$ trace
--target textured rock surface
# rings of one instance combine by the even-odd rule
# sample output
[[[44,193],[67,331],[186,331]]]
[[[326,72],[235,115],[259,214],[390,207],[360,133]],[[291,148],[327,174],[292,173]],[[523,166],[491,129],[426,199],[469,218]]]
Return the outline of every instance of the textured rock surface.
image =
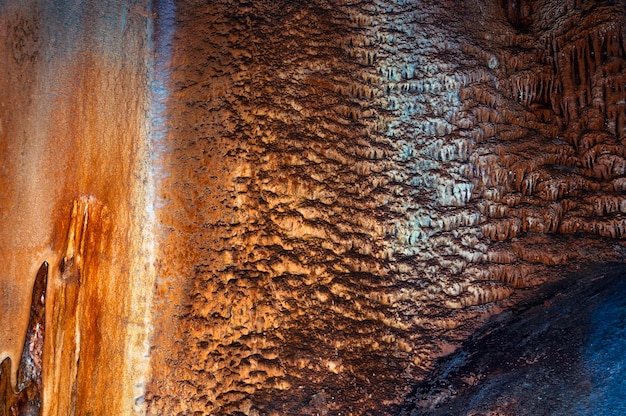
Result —
[[[163,155],[169,176],[159,184],[164,241],[158,258],[181,260],[161,264],[158,290],[163,300],[154,346],[154,382],[147,392],[149,414],[386,414],[406,396],[414,382],[426,375],[435,358],[449,353],[518,288],[528,288],[555,277],[561,267],[579,261],[624,259],[624,95],[623,4],[614,2],[523,2],[472,2],[251,2],[223,1],[209,4],[176,1],[171,37],[165,44],[172,53],[166,107],[169,131]]]
[[[535,290],[579,263],[626,261],[626,151],[625,6],[624,1],[490,0],[447,1],[419,0],[308,1],[180,0],[90,2],[0,1],[0,209],[1,297],[0,358],[9,357],[16,363],[25,343],[32,283],[43,260],[49,263],[43,367],[43,414],[260,415],[334,414],[339,415],[395,414],[419,381],[429,376],[437,358],[450,354],[492,315],[533,296]],[[0,395],[8,391],[6,360],[0,374]]]

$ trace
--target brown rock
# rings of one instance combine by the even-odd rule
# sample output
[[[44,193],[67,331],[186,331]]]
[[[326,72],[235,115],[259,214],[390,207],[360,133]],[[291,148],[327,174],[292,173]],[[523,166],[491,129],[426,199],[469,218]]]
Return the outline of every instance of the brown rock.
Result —
[[[25,344],[32,280],[43,260],[49,263],[42,378],[43,414],[323,414],[392,414],[417,382],[428,375],[436,358],[450,353],[491,315],[517,303],[520,293],[561,276],[564,270],[588,262],[624,261],[626,226],[626,94],[623,5],[618,2],[532,0],[308,2],[280,1],[163,1],[61,2],[7,0],[0,7],[0,252],[6,269],[0,277],[0,356],[17,362]]]

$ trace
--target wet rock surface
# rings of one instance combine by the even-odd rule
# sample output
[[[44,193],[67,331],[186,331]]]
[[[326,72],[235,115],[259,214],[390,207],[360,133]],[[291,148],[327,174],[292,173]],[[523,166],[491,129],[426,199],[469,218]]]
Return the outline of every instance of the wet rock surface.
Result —
[[[576,277],[543,287],[540,295],[530,302],[523,301],[516,307],[493,318],[454,353],[440,362],[437,369],[417,387],[398,414],[419,416],[452,415],[623,415],[626,411],[626,359],[624,352],[626,345],[626,267],[622,265],[592,267],[576,273]]]

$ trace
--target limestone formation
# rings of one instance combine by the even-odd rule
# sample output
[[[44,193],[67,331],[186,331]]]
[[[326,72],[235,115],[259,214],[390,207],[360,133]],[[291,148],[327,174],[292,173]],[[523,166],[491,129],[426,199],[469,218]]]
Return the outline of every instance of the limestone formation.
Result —
[[[23,314],[0,333],[0,355],[16,361],[27,339],[8,335],[27,325],[27,307],[36,268],[47,260],[49,272],[42,385],[44,414],[253,415],[340,415],[396,414],[414,386],[430,373],[437,358],[450,354],[491,316],[530,297],[541,284],[558,279],[581,263],[626,261],[626,59],[626,6],[623,1],[557,0],[408,0],[220,1],[176,0],[93,2],[31,0],[29,6],[6,0],[0,4],[1,62],[0,88],[7,92],[0,108],[0,213],[0,252],[10,266],[0,277],[2,294],[19,293],[20,302],[1,301],[2,316]]]
[[[167,103],[172,151],[164,155],[172,169],[162,188],[163,222],[168,238],[162,257],[187,260],[164,269],[162,285],[184,288],[182,299],[161,321],[177,328],[174,337],[165,330],[154,358],[164,369],[147,392],[149,414],[191,411],[230,414],[308,414],[316,412],[313,398],[324,394],[324,411],[340,414],[388,413],[440,355],[447,354],[492,311],[494,303],[548,279],[556,272],[548,267],[582,261],[624,259],[614,248],[623,236],[624,100],[623,80],[623,9],[617,4],[527,2],[516,16],[514,3],[390,2],[308,2],[179,4],[172,38],[171,91]]]

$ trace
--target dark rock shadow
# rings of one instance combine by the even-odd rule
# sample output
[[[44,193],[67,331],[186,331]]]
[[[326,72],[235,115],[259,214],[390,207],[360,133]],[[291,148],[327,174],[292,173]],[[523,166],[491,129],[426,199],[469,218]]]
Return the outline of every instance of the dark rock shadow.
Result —
[[[484,327],[478,331],[456,352],[440,361],[432,375],[416,387],[398,413],[403,416],[474,415],[555,415],[585,416],[590,415],[618,416],[626,413],[626,265],[611,264],[587,268],[585,272],[543,288],[539,296],[510,311],[496,316]]]

